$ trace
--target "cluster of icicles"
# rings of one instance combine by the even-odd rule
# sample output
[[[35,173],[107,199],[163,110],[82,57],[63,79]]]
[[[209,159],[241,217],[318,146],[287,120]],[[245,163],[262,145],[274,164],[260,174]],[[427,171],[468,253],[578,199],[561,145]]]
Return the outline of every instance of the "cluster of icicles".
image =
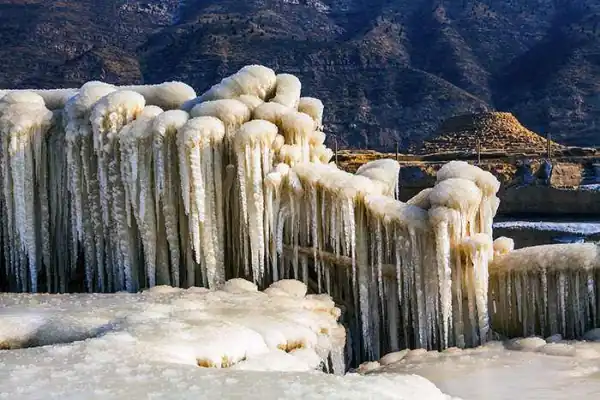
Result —
[[[490,265],[490,314],[495,330],[511,337],[538,335],[547,336],[558,334],[566,338],[580,338],[589,330],[600,327],[600,292],[598,282],[600,282],[600,246],[592,243],[582,244],[563,244],[536,246],[512,251],[496,259]]]
[[[356,313],[352,346],[358,359],[377,358],[385,352],[407,347],[442,348],[482,343],[488,334],[488,263],[493,257],[491,224],[498,206],[498,181],[489,173],[463,162],[450,162],[439,171],[437,184],[404,204],[396,199],[399,164],[394,160],[379,160],[364,165],[353,175],[330,163],[333,153],[326,146],[322,129],[323,105],[318,99],[301,97],[301,83],[294,75],[278,74],[265,66],[247,66],[198,97],[188,85],[173,82],[152,86],[119,87],[92,81],[77,90],[39,91],[8,91],[0,100],[0,157],[3,261],[0,272],[7,290],[69,292],[72,281],[84,281],[86,291],[133,291],[157,285],[220,287],[228,278],[245,277],[263,286],[286,277],[302,280],[315,292],[328,292],[351,313]]]

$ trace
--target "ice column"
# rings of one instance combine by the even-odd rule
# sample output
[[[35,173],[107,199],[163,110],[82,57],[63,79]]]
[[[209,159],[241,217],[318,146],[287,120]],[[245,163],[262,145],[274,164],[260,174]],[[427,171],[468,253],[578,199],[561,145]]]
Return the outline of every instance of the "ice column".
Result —
[[[151,126],[155,117],[164,111],[156,106],[146,106],[136,120],[125,126],[119,133],[121,179],[124,186],[125,203],[124,207],[126,211],[128,229],[132,229],[136,223],[142,245],[147,282],[139,282],[141,287],[154,287],[157,283],[157,275],[159,284],[167,284],[170,280],[166,259],[157,260],[157,228],[154,196],[153,163],[153,138]]]
[[[471,328],[471,343],[484,343],[488,338],[489,327],[488,304],[488,282],[489,278],[488,269],[488,264],[489,250],[492,245],[491,238],[487,235],[483,233],[479,233],[472,236],[467,237],[463,240],[461,245],[465,261],[464,279],[468,295],[468,300],[469,320]]]
[[[38,291],[39,274],[45,264],[49,268],[50,255],[49,240],[49,212],[47,178],[47,133],[53,121],[53,113],[46,108],[40,95],[24,92],[15,95],[8,93],[0,103],[0,143],[2,150],[0,163],[2,179],[2,201],[4,220],[2,240],[3,242],[7,277],[15,279],[14,286],[20,291]]]
[[[180,226],[180,212],[183,208],[183,203],[181,192],[177,139],[181,129],[189,119],[188,113],[181,110],[171,110],[163,113],[154,118],[152,128],[153,135],[154,181],[156,218],[159,232],[164,232],[169,254],[171,282],[173,286],[180,286],[183,282],[180,276],[180,267],[182,263],[182,246],[189,247],[189,243],[181,243],[180,238],[180,231],[185,238],[188,233],[187,224],[183,221],[185,226]],[[158,241],[159,248],[165,244]]]
[[[368,195],[365,199],[367,217],[370,222],[370,248],[369,255],[370,281],[376,283],[368,286],[370,292],[368,297],[372,302],[371,308],[382,310],[382,315],[374,315],[371,319],[372,328],[380,331],[371,334],[372,338],[380,337],[380,341],[373,344],[375,357],[385,350],[397,350],[401,347],[432,348],[437,342],[440,318],[439,313],[440,295],[438,289],[438,272],[435,266],[435,242],[429,224],[427,211],[415,206],[403,203],[388,196]]]
[[[133,91],[115,91],[100,99],[92,109],[91,118],[93,133],[94,150],[98,160],[97,170],[99,181],[99,194],[102,219],[106,270],[110,289],[119,290],[136,291],[138,282],[136,265],[137,245],[135,238],[135,234],[129,226],[127,219],[127,204],[125,198],[125,188],[121,176],[121,166],[120,147],[118,136],[122,128],[133,121],[142,111],[145,105],[144,97]]]
[[[182,128],[178,138],[180,169],[183,201],[185,212],[189,217],[189,233],[196,260],[202,268],[203,283],[211,288],[218,287],[225,282],[225,268],[224,259],[225,247],[224,210],[222,201],[223,185],[223,164],[225,128],[222,121],[214,117],[199,117],[190,119]],[[188,284],[193,285],[193,271],[188,271]]]
[[[263,279],[267,260],[269,246],[265,233],[265,196],[264,179],[271,170],[274,162],[274,153],[272,149],[272,145],[277,135],[278,130],[276,125],[264,120],[253,120],[242,125],[234,139],[236,152],[237,174],[237,186],[239,190],[239,204],[241,215],[240,243],[242,243],[241,256],[246,273],[251,272],[253,280],[259,282]]]
[[[88,82],[82,86],[79,92],[67,101],[64,111],[64,124],[66,144],[67,185],[71,200],[71,224],[72,250],[75,254],[72,259],[76,262],[79,243],[83,245],[87,291],[99,290],[104,291],[109,290],[111,283],[106,284],[104,267],[105,263],[104,248],[104,240],[102,224],[99,186],[97,171],[98,165],[97,156],[94,151],[93,134],[90,118],[93,105],[104,96],[116,90],[113,86],[100,82]]]
[[[236,156],[234,144],[234,138],[242,125],[250,120],[251,112],[247,105],[241,101],[233,99],[221,99],[223,100],[206,101],[195,106],[191,111],[192,117],[207,116],[216,117],[223,122],[225,131],[224,142],[224,151],[222,159],[224,170],[223,192],[219,195],[224,199],[221,203],[223,208],[225,237],[226,248],[231,250],[226,252],[225,256],[226,264],[231,265],[240,265],[244,261],[240,258],[241,252],[234,250],[242,248],[243,243],[239,242],[240,236],[238,232],[240,226],[234,222],[240,220],[240,210],[237,203],[233,201],[235,194],[239,193],[239,189],[236,185],[237,181],[235,177],[236,171]],[[258,97],[254,98],[262,102]]]

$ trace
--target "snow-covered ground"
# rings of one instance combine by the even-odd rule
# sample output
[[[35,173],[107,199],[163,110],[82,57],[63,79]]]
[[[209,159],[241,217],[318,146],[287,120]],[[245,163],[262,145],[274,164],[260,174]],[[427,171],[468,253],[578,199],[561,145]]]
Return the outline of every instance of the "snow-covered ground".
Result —
[[[238,399],[447,399],[445,395],[425,378],[404,374],[369,376],[350,374],[343,376],[319,372],[330,354],[334,368],[341,369],[345,331],[337,322],[339,311],[328,296],[306,295],[306,287],[298,281],[279,281],[264,292],[258,292],[253,284],[242,280],[228,281],[223,291],[212,291],[196,288],[185,290],[161,286],[139,294],[78,294],[60,295],[0,294],[0,349],[0,382],[0,399],[183,399],[187,398]]]
[[[515,340],[507,344],[494,342],[480,348],[465,350],[450,349],[441,353],[418,350],[393,353],[370,365],[367,374],[334,375],[320,372],[330,354],[339,370],[345,330],[336,322],[340,313],[328,296],[306,295],[306,287],[298,281],[279,281],[262,293],[247,281],[233,280],[221,291],[193,288],[186,290],[160,286],[142,293],[44,295],[40,294],[0,294],[0,349],[0,387],[0,399],[210,399],[449,399],[443,392],[467,400],[595,398],[600,391],[600,342],[561,342],[560,338]],[[600,329],[586,335],[587,340],[600,340]]]
[[[493,342],[479,348],[464,350],[452,349],[442,352],[428,352],[421,350],[392,353],[382,358],[380,366],[371,364],[368,376],[382,374],[418,374],[430,380],[446,393],[467,400],[527,400],[596,399],[600,391],[600,342],[572,342],[546,343],[542,338],[529,338],[524,340],[514,340],[508,343]],[[600,339],[599,330],[589,333],[589,339]]]

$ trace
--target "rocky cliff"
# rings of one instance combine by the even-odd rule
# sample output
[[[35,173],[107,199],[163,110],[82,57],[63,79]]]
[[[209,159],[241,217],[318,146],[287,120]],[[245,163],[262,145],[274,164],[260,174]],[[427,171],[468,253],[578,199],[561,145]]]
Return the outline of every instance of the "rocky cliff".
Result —
[[[331,138],[337,137],[340,147],[387,149],[421,144],[422,139],[433,135],[440,122],[452,116],[492,110],[511,111],[527,128],[544,136],[549,131],[558,143],[584,146],[599,145],[600,92],[600,3],[596,0],[276,0],[102,0],[5,0],[0,3],[0,88],[78,86],[87,80],[98,79],[116,83],[152,83],[175,79],[188,82],[200,92],[243,65],[254,62],[297,74],[308,89],[304,93],[321,98],[326,105],[325,127]]]

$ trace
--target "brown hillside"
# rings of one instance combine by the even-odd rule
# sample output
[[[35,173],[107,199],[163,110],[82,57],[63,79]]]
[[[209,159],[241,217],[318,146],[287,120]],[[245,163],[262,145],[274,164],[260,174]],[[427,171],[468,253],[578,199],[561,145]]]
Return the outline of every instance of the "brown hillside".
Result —
[[[554,139],[568,146],[600,146],[600,123],[600,0],[587,0],[251,0],[1,0],[0,11],[0,88],[28,88],[77,87],[92,79],[118,84],[157,83],[180,79],[201,92],[246,64],[257,63],[300,77],[303,95],[321,98],[325,105],[324,126],[331,146],[335,136],[340,149],[372,149],[383,152],[394,152],[397,143],[404,152],[432,135],[441,122],[454,115],[500,110],[511,112],[527,127],[537,132],[552,132]]]
[[[499,112],[484,113],[463,115],[450,118],[444,121],[433,135],[419,147],[415,149],[417,153],[426,154],[445,152],[471,152],[476,151],[478,139],[481,144],[481,151],[504,151],[508,153],[516,153],[526,151],[544,152],[547,148],[547,142],[545,138],[525,128],[511,113]],[[558,150],[565,147],[552,141],[553,150]]]

